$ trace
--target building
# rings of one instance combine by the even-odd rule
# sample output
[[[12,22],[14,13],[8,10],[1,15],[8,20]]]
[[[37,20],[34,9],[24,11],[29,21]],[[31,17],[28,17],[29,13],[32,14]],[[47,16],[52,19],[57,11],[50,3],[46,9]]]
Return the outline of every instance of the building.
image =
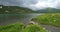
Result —
[[[2,6],[4,5],[0,5],[0,8],[4,7]]]

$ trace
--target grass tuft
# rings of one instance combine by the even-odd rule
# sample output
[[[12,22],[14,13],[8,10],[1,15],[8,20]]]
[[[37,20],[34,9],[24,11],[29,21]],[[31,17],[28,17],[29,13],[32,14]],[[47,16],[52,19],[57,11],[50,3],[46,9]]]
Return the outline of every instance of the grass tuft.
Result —
[[[47,32],[47,30],[44,30],[46,29],[41,26],[37,24],[32,24],[25,26],[24,24],[18,23],[17,24],[13,24],[5,26],[0,26],[0,32]]]

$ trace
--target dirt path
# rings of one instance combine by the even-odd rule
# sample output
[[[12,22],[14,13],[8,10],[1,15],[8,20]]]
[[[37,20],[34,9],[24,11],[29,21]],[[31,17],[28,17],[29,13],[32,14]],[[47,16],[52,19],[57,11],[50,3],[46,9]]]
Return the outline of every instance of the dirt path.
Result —
[[[60,32],[60,27],[57,27],[49,25],[40,25],[42,26],[48,30],[48,32]]]

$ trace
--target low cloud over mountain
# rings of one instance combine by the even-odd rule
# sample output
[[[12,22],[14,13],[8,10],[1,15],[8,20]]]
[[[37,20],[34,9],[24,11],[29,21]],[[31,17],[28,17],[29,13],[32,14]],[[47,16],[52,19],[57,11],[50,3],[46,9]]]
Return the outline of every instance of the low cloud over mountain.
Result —
[[[19,6],[31,8],[31,9],[36,10],[45,8],[49,7],[56,8],[60,8],[60,0],[0,0],[0,5],[13,6]]]

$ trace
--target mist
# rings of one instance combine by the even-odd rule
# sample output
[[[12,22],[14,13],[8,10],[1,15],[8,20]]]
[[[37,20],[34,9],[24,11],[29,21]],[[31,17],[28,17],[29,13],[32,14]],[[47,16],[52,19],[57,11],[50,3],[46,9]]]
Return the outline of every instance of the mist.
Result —
[[[11,6],[18,6],[25,7],[35,10],[43,9],[49,7],[53,8],[57,8],[60,9],[60,0],[0,0],[0,5]]]

